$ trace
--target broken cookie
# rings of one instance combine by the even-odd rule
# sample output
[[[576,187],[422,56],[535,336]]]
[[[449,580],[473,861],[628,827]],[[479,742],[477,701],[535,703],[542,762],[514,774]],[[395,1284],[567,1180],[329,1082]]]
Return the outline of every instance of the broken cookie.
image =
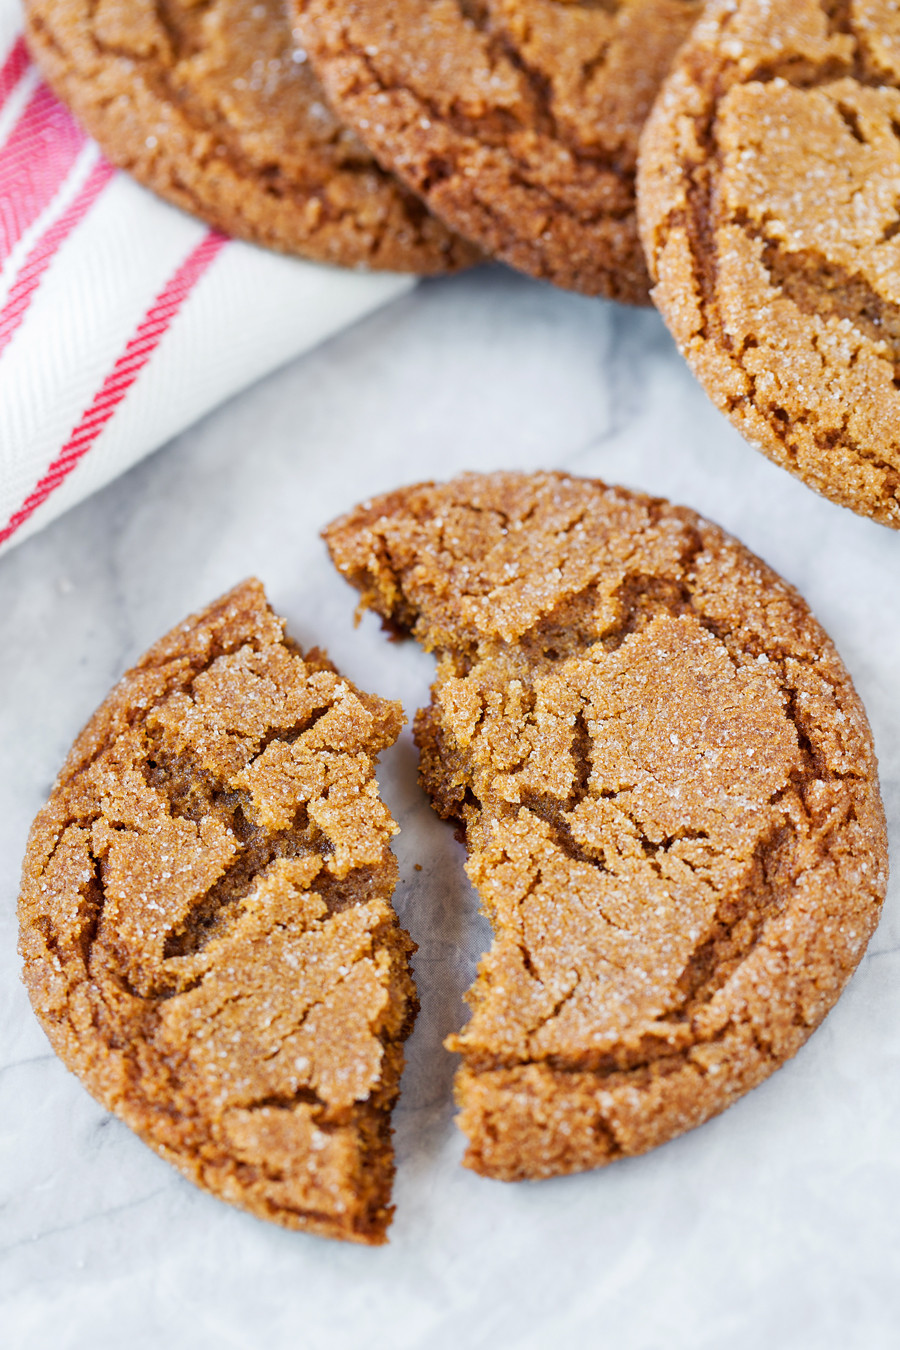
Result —
[[[389,904],[398,871],[388,843],[397,827],[379,796],[374,771],[377,754],[396,739],[402,724],[401,706],[358,691],[316,650],[301,655],[269,608],[259,582],[248,581],[164,637],[124,676],[81,733],[30,833],[20,901],[21,947],[28,995],[55,1050],[97,1098],[196,1184],[258,1215],[293,1228],[366,1243],[385,1241],[393,1173],[390,1118],[417,1003],[408,965],[413,945]]]
[[[412,487],[364,504],[329,527],[325,537],[337,567],[390,626],[412,634],[438,657],[431,704],[416,717],[422,780],[439,814],[464,826],[470,873],[496,932],[470,995],[472,1020],[447,1044],[463,1056],[456,1087],[470,1168],[508,1181],[578,1171],[649,1149],[722,1111],[796,1052],[837,999],[875,927],[886,888],[887,851],[875,756],[865,713],[835,649],[798,594],[733,538],[691,511],[636,493],[565,475],[500,473]]]

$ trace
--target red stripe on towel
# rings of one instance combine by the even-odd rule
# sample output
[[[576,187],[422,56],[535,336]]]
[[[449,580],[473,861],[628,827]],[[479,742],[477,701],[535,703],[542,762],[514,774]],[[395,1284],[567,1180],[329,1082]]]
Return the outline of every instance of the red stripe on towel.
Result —
[[[108,162],[101,160],[95,164],[81,188],[69,205],[36,241],[21,267],[5,303],[0,311],[0,357],[22,321],[46,271],[59,248],[84,217],[116,170]]]
[[[0,69],[0,109],[4,105],[7,99],[19,82],[30,64],[30,59],[23,37],[19,36],[14,44]]]
[[[210,231],[174,273],[151,306],[62,449],[26,500],[0,532],[0,545],[4,544],[63,482],[90,449],[145,366],[187,298],[227,240],[223,235]]]
[[[4,263],[21,236],[52,200],[67,177],[87,138],[66,110],[55,98],[46,85],[39,85],[0,150],[0,267]]]

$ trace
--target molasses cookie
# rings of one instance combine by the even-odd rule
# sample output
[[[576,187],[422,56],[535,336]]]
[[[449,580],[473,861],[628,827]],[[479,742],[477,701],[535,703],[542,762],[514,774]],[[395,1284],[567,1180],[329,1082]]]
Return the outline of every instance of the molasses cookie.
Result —
[[[329,527],[325,536],[337,567],[387,623],[414,636],[439,659],[430,705],[416,717],[422,781],[440,815],[462,823],[470,873],[495,929],[470,996],[472,1020],[447,1044],[463,1056],[456,1087],[470,1168],[508,1181],[578,1171],[650,1149],[721,1111],[795,1053],[834,1004],[875,928],[886,886],[886,836],[870,730],[846,669],[800,596],[733,538],[692,512],[642,495],[563,475],[498,473],[412,487],[364,504]]]
[[[26,0],[26,29],[31,52],[55,92],[65,101],[112,161],[171,202],[231,235],[326,263],[424,273],[451,271],[477,260],[476,250],[444,228],[409,190],[379,168],[360,141],[335,118],[277,0],[98,0]]]
[[[883,0],[715,0],[685,46],[645,128],[638,185],[641,233],[655,287],[653,298],[706,392],[754,445],[827,498],[900,529],[900,11]]]
[[[79,736],[28,839],[19,909],[24,978],[33,1006],[55,1050],[93,1095],[199,1186],[265,1219],[328,1236],[380,1244],[390,1221],[393,1169],[390,1118],[417,1001],[407,962],[414,947],[389,904],[398,871],[388,844],[397,827],[379,797],[373,769],[378,752],[395,740],[402,723],[400,706],[357,691],[317,650],[302,656],[267,605],[260,583],[250,580],[170,632],[124,676]]]
[[[407,181],[441,218],[499,258],[530,274],[573,289],[646,304],[649,285],[635,222],[634,179],[638,136],[659,85],[701,8],[697,0],[621,0],[600,4],[579,0],[293,0],[304,40],[336,110],[359,132],[381,163]]]

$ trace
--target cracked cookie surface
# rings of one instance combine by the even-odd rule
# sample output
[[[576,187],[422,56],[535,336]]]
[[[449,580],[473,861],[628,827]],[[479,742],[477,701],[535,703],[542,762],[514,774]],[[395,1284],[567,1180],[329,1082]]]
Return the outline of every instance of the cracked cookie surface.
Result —
[[[638,135],[664,74],[701,8],[697,0],[612,0],[603,3],[555,0],[293,0],[304,39],[334,106],[370,145],[380,162],[406,180],[443,219],[489,252],[525,272],[565,287],[646,304],[649,285],[635,221],[634,180]]]
[[[19,909],[24,978],[32,1004],[55,1050],[98,1099],[199,1186],[266,1219],[329,1236],[376,1244],[385,1240],[393,1175],[390,1118],[417,1003],[407,962],[414,947],[389,904],[398,869],[388,843],[397,828],[378,794],[374,768],[378,752],[394,742],[402,724],[400,706],[356,690],[315,650],[304,656],[283,634],[258,582],[249,581],[176,628],[123,677],[78,738],[29,837]]]
[[[582,1170],[649,1149],[722,1110],[796,1052],[836,1000],[877,922],[888,876],[885,828],[871,737],[862,706],[832,645],[798,594],[728,534],[683,507],[564,474],[497,474],[412,487],[367,503],[330,525],[325,536],[337,567],[387,623],[412,634],[438,657],[431,704],[416,717],[422,781],[440,815],[462,823],[469,856],[467,867],[495,930],[471,993],[472,1019],[447,1045],[463,1056],[455,1085],[470,1168],[508,1181]]]
[[[170,201],[233,236],[326,263],[422,273],[451,271],[479,260],[477,251],[433,217],[414,194],[380,168],[359,139],[336,119],[277,0],[26,0],[26,31],[31,51],[47,80],[115,164]]]
[[[708,394],[753,444],[827,498],[900,529],[900,14],[885,0],[715,0],[684,46],[642,135],[638,190],[641,233],[654,286],[653,298]]]

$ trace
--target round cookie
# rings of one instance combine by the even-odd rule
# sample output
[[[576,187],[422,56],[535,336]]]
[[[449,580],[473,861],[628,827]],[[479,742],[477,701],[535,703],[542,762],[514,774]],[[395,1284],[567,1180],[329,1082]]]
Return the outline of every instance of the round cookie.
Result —
[[[639,131],[674,55],[701,9],[698,0],[615,0],[601,4],[579,0],[293,0],[303,38],[335,108],[362,136],[382,164],[404,178],[443,219],[491,253],[524,272],[568,288],[646,304],[649,285],[635,221],[634,177]]]
[[[170,201],[230,235],[319,261],[342,265],[424,273],[451,271],[478,261],[478,252],[435,219],[409,189],[380,169],[358,138],[335,118],[302,50],[292,35],[279,0],[67,0],[25,0],[26,29],[30,50],[47,80],[115,164]]]
[[[685,45],[648,121],[642,138],[638,186],[641,234],[654,283],[653,298],[706,392],[754,445],[822,495],[897,529],[900,523],[900,11],[885,0],[714,0]]]
[[[378,794],[373,765],[379,752],[395,740],[403,721],[400,706],[357,691],[316,649],[303,656],[268,606],[260,583],[250,580],[170,632],[125,675],[80,734],[28,839],[19,909],[23,976],[32,1004],[55,1050],[96,1098],[199,1186],[268,1220],[331,1237],[381,1244],[391,1217],[392,1154],[390,1118],[417,1003],[407,961],[414,947],[389,904],[398,869],[388,843],[397,828]]]
[[[595,481],[554,474],[495,473],[412,487],[363,504],[325,531],[332,559],[370,607],[437,654],[431,704],[416,717],[422,781],[438,813],[464,826],[469,872],[495,928],[471,993],[472,1019],[447,1045],[463,1056],[455,1087],[470,1168],[506,1181],[577,1171],[648,1150],[724,1109],[794,1055],[837,999],[877,922],[887,880],[886,834],[871,736],[862,707],[835,649],[798,594],[736,540],[687,509]]]

